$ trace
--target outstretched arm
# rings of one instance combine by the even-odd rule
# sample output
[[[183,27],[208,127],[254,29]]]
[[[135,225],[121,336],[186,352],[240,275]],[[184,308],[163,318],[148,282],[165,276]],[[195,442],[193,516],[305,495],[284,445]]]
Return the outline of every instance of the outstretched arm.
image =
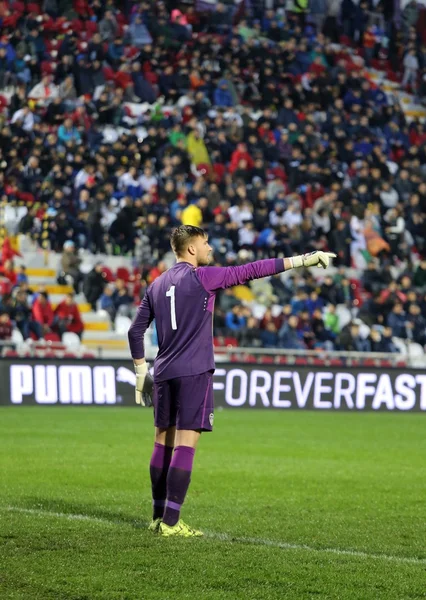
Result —
[[[212,292],[219,289],[223,289],[246,283],[248,281],[274,275],[293,268],[317,266],[324,268],[328,267],[330,259],[337,256],[333,253],[318,251],[313,253],[282,259],[269,259],[252,262],[241,266],[221,267],[203,267],[197,268],[196,272],[204,288],[208,291]]]

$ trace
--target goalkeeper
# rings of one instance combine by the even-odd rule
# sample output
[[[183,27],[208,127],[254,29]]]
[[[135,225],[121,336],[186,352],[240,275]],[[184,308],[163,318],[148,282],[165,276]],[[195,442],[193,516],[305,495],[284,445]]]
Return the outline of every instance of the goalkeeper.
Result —
[[[148,529],[163,536],[197,537],[203,534],[187,525],[180,518],[180,513],[190,482],[195,451],[201,432],[212,431],[214,414],[212,378],[215,369],[212,334],[213,328],[213,311],[216,292],[252,280],[272,275],[295,268],[317,266],[325,269],[335,254],[321,251],[290,258],[261,260],[240,266],[222,267],[208,267],[212,259],[212,251],[205,232],[198,227],[183,225],[172,231],[171,244],[177,263],[153,282],[148,288],[129,331],[129,344],[136,371],[136,403],[150,406],[153,391],[155,431],[155,443],[150,465],[153,505],[153,519]],[[144,357],[144,334],[154,318],[156,322],[159,350],[154,363],[154,387]]]

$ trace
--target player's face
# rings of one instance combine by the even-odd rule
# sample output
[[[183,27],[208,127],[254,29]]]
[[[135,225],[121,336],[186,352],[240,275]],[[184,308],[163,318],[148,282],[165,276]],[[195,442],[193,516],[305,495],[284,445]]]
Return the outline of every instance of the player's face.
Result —
[[[194,245],[196,249],[196,257],[198,266],[205,266],[210,264],[213,259],[213,254],[212,256],[213,249],[209,244],[207,238],[197,237],[194,241]]]

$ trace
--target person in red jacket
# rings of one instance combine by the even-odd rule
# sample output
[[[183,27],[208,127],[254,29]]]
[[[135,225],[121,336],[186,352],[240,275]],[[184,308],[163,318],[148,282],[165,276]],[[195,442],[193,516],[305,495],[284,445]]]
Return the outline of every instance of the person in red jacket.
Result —
[[[43,334],[50,332],[52,328],[54,317],[54,313],[46,292],[41,292],[36,299],[33,304],[32,309],[32,319],[40,323],[43,329]]]
[[[10,239],[7,236],[4,240],[1,251],[1,263],[5,264],[5,261],[13,259],[14,256],[22,256],[21,253],[13,249],[12,246]]]
[[[1,313],[0,314],[0,340],[3,340],[2,341],[11,339],[12,331],[12,325],[10,319],[9,314],[5,312]]]
[[[8,259],[7,259],[1,267],[0,265],[0,274],[5,277],[9,280],[12,286],[16,286],[17,284],[17,275],[14,269],[13,262],[12,260]]]
[[[54,311],[53,329],[58,332],[61,337],[66,332],[72,332],[77,334],[81,338],[84,327],[77,304],[75,303],[73,294],[67,294],[64,300],[60,302]]]
[[[247,161],[247,167],[250,171],[254,166],[254,162],[247,149],[247,144],[241,143],[237,145],[237,149],[232,154],[229,168],[229,172],[232,173],[237,169],[239,164],[241,160]]]

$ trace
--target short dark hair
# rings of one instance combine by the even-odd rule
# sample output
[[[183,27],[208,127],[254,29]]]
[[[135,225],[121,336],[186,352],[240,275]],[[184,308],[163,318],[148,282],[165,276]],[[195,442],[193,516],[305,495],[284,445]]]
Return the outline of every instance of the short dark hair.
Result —
[[[206,233],[202,228],[194,226],[188,225],[181,225],[173,230],[172,232],[170,241],[173,252],[178,256],[182,255],[193,238],[200,237],[206,238]]]

